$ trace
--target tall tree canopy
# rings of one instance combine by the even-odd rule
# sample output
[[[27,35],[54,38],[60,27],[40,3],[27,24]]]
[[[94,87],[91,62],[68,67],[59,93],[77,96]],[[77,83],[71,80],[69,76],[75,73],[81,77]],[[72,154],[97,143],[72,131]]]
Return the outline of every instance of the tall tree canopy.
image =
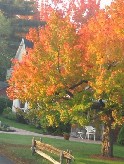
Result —
[[[50,125],[54,122],[59,112],[59,117],[64,123],[69,121],[79,123],[80,125],[84,125],[88,122],[98,120],[104,124],[103,143],[102,151],[104,156],[113,156],[113,129],[118,125],[124,124],[124,111],[123,107],[124,87],[123,81],[124,79],[123,73],[124,55],[124,47],[123,43],[124,39],[124,35],[123,31],[124,27],[123,21],[124,13],[123,8],[124,2],[120,0],[117,0],[112,3],[110,7],[106,8],[107,11],[101,10],[84,25],[77,31],[76,26],[70,20],[70,15],[63,16],[61,12],[56,11],[51,13],[49,20],[45,28],[40,28],[39,30],[31,29],[27,37],[30,40],[34,42],[34,47],[29,53],[21,62],[15,61],[14,69],[12,77],[9,82],[10,86],[8,90],[8,94],[10,98],[18,98],[24,101],[28,101],[32,105],[38,105],[42,112],[46,112]],[[94,101],[98,101],[97,108],[94,104]],[[104,99],[106,103],[102,103]]]
[[[1,48],[4,49],[5,54],[9,56],[9,62],[11,58],[15,56],[17,50],[19,45],[22,38],[23,37],[25,37],[29,30],[29,28],[33,27],[37,28],[38,26],[42,26],[46,23],[40,21],[40,15],[38,9],[38,1],[36,0],[32,0],[28,1],[24,0],[0,0],[0,11],[2,12],[6,19],[8,19],[10,22],[11,28],[11,32],[9,36],[10,37],[4,38],[2,36],[2,41],[6,40],[6,41],[8,44],[6,48],[4,47]],[[2,61],[5,66],[6,64],[6,68],[4,70],[2,67],[3,71],[3,75],[2,80],[5,80],[7,66],[8,67],[10,68],[10,62],[9,65],[8,65]],[[8,53],[9,51],[9,55]]]
[[[1,80],[5,80],[6,70],[9,66],[10,68],[10,62],[11,56],[9,52],[8,44],[8,40],[10,37],[10,35],[12,31],[11,24],[9,20],[5,18],[3,14],[2,13],[1,11],[0,14],[0,78]]]
[[[8,18],[12,21],[12,25],[15,32],[17,34],[22,37],[22,33],[23,35],[26,34],[28,31],[29,27],[37,27],[39,18],[38,6],[37,6],[35,1],[33,0],[28,1],[24,0],[12,0],[8,1],[4,0],[1,0],[0,3],[0,9],[7,18]],[[34,20],[35,18],[35,22]]]

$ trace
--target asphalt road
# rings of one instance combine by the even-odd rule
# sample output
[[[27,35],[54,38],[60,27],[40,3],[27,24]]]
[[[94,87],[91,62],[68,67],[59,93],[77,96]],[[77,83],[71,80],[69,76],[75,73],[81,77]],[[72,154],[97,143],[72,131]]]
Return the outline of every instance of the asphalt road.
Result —
[[[14,164],[14,163],[4,156],[1,156],[0,154],[0,164]]]

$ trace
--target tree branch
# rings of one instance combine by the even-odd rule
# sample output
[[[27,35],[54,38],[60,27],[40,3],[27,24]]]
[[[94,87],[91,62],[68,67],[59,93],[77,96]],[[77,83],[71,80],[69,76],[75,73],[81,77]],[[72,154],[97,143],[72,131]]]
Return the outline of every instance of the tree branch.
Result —
[[[71,86],[69,89],[74,89],[84,83],[88,83],[88,80],[82,80],[77,83]]]

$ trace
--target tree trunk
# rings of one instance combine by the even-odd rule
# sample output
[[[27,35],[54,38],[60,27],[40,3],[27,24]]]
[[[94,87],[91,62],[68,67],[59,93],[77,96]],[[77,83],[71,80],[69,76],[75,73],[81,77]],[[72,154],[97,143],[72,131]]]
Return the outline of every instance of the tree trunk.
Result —
[[[102,155],[108,157],[113,157],[113,136],[114,138],[113,133],[113,129],[111,129],[111,126],[105,125],[104,128],[102,142]]]

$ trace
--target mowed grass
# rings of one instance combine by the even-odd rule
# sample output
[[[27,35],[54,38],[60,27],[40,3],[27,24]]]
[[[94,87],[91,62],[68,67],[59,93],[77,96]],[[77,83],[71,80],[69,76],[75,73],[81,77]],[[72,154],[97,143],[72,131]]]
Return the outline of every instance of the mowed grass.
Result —
[[[15,122],[17,121],[7,119],[1,116],[0,115],[0,120],[1,122],[13,127],[26,130],[29,131],[35,132],[38,133],[42,133],[42,130],[40,129],[36,129],[34,126],[21,123]]]
[[[74,155],[75,159],[76,160],[72,163],[75,164],[116,164],[124,164],[124,161],[112,161],[96,159],[91,158],[91,155],[96,154],[100,154],[101,145],[99,144],[90,144],[79,142],[69,141],[57,139],[53,139],[45,137],[44,136],[43,141],[43,142],[50,144],[60,149],[65,150],[67,149],[72,150],[72,154]],[[50,163],[43,159],[38,155],[34,154],[36,155],[32,156],[30,147],[31,147],[32,136],[26,136],[11,134],[0,134],[0,146],[2,149],[2,145],[7,147],[7,151],[9,151],[17,158],[21,158],[29,161],[29,164],[50,164]],[[122,157],[124,157],[124,147],[115,145],[114,148],[114,152],[115,156]],[[39,139],[39,137],[36,137],[36,139]]]
[[[117,164],[124,164],[124,161],[112,161],[96,159],[91,158],[91,155],[96,154],[100,154],[101,152],[101,145],[97,144],[91,144],[79,142],[69,141],[57,139],[53,139],[45,137],[44,136],[43,141],[44,143],[50,144],[58,148],[64,150],[68,150],[66,149],[72,150],[72,154],[74,155],[75,159],[74,164]],[[32,137],[34,136],[27,136],[11,134],[2,134],[1,132],[0,137],[0,149],[4,146],[15,158],[21,158],[25,160],[29,161],[29,164],[49,164],[49,162],[48,162],[40,157],[41,156],[34,154],[36,155],[32,156],[31,151],[31,145]],[[24,124],[18,123],[14,121],[7,119],[4,118],[0,116],[0,121],[14,127],[22,129],[39,133],[42,133],[42,131],[35,128],[35,127]],[[114,145],[114,155],[117,157],[124,157],[124,147],[122,146]],[[34,137],[37,139],[39,139],[39,137]],[[27,163],[24,164],[28,164],[28,161]]]

